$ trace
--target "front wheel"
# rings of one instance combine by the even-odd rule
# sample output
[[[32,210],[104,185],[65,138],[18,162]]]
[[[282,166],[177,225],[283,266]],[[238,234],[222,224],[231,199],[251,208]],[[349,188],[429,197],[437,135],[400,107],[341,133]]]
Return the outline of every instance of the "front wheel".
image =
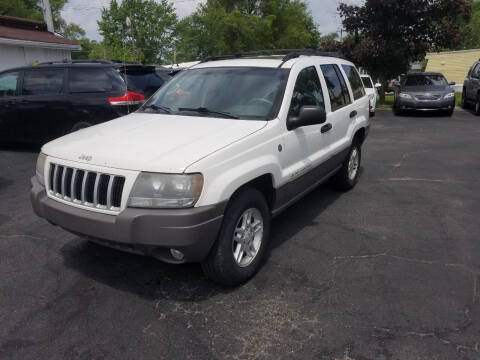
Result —
[[[476,115],[480,115],[480,94],[478,94],[476,99],[475,106],[474,110]]]
[[[461,106],[463,109],[467,109],[468,105],[466,98],[466,89],[464,88],[462,92],[461,102]]]
[[[361,159],[361,147],[359,141],[354,140],[348,155],[341,168],[337,174],[332,178],[332,184],[337,190],[346,191],[352,189],[356,184],[358,180],[360,171]]]
[[[259,268],[267,246],[270,230],[270,212],[265,198],[258,190],[251,188],[243,191],[232,198],[231,202],[225,213],[221,229],[218,238],[206,260],[202,264],[203,273],[211,280],[227,286],[236,286],[245,282],[253,276]]]

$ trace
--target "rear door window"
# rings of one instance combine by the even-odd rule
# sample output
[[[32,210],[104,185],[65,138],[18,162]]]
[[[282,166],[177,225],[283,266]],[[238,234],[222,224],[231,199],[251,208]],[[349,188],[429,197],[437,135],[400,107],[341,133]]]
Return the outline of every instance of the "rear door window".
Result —
[[[327,84],[328,91],[331,104],[331,111],[333,112],[351,103],[351,98],[344,79],[337,65],[330,64],[326,65],[321,65],[321,69]]]
[[[63,92],[64,76],[65,72],[63,68],[54,68],[50,69],[37,69],[27,70],[24,72],[23,85],[23,89],[22,91],[23,95],[37,95],[58,94]]]
[[[20,74],[19,72],[12,72],[1,75],[0,76],[0,97],[12,96],[16,96],[17,95],[17,91],[18,81]]]
[[[289,112],[289,116],[298,116],[302,106],[319,106],[324,108],[324,100],[322,90],[317,71],[314,66],[302,69],[297,78],[292,98]]]
[[[158,76],[155,72],[149,73],[144,73],[138,72],[140,73],[127,73],[126,78],[127,85],[128,89],[137,92],[141,93],[147,89],[157,89],[161,87],[165,82],[163,79]]]
[[[104,68],[90,68],[83,67],[79,68],[69,68],[69,89],[70,93],[95,93],[112,92],[112,81]]]
[[[342,67],[350,83],[355,101],[365,96],[365,91],[362,80],[361,80],[360,76],[357,71],[353,66],[347,65],[342,65]]]

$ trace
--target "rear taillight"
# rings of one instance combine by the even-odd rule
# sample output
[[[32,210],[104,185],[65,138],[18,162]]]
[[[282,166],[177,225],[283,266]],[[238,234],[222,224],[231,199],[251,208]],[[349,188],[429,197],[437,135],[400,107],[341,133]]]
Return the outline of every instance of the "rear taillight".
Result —
[[[108,99],[111,104],[114,105],[135,105],[142,104],[145,100],[146,99],[145,95],[138,93],[133,92],[131,91],[127,91],[124,96],[118,97],[113,97]]]

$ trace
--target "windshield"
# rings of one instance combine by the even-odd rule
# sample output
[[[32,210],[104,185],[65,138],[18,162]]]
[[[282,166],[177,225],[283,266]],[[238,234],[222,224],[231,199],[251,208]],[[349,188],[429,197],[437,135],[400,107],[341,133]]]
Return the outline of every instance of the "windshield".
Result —
[[[405,83],[405,87],[428,87],[443,86],[443,87],[448,85],[448,83],[443,75],[437,74],[432,74],[428,75],[423,75],[407,76]]]
[[[368,77],[362,77],[362,80],[365,88],[373,88],[373,84],[370,78]]]
[[[278,114],[289,73],[288,69],[244,67],[217,67],[215,68],[187,69],[179,74],[153,95],[151,99],[139,110],[145,112],[154,112],[173,113],[191,116],[197,116],[201,115],[213,117],[222,117],[257,120],[267,120],[275,118]]]

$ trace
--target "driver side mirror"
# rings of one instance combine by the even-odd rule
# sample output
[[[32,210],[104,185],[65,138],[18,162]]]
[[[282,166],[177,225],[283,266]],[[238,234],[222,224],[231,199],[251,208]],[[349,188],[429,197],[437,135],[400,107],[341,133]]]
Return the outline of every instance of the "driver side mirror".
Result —
[[[377,83],[373,86],[376,86],[374,87],[378,89],[382,87],[383,86],[379,83]]]
[[[319,124],[326,122],[326,112],[324,108],[319,106],[302,106],[298,116],[292,116],[287,119],[287,130],[293,130],[297,128]]]
[[[456,85],[456,82],[449,82],[448,84],[449,86],[453,86]]]

